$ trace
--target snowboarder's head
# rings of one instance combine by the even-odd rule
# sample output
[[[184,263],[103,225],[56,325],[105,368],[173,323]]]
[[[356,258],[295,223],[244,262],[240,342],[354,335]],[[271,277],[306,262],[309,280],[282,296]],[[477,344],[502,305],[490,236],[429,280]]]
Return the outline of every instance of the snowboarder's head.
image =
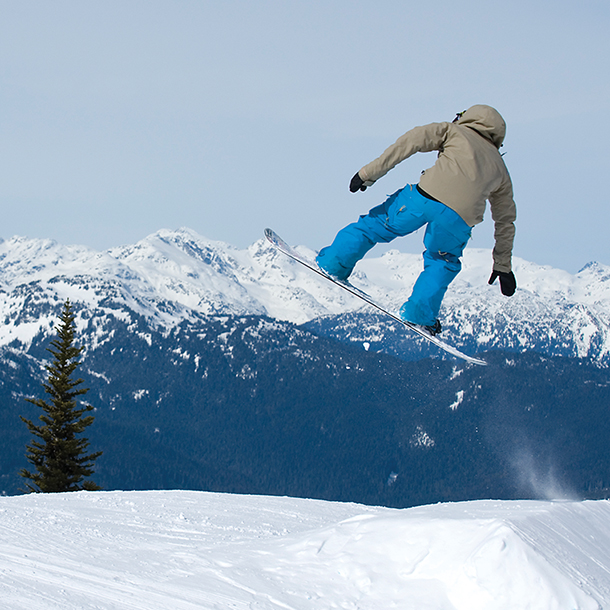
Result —
[[[506,124],[499,112],[490,106],[484,105],[474,105],[467,110],[458,114],[454,122],[458,124],[470,127],[492,142],[498,149],[502,145],[506,131]]]

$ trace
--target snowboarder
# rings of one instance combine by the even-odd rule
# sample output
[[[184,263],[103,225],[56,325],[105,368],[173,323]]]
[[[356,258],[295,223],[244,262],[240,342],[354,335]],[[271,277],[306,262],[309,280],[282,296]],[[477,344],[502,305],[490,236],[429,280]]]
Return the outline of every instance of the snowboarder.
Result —
[[[516,289],[516,280],[511,268],[516,212],[511,179],[499,151],[504,139],[506,127],[503,118],[494,108],[486,105],[476,105],[457,115],[453,122],[434,123],[414,128],[403,135],[379,157],[358,171],[351,180],[350,189],[352,193],[365,190],[399,163],[417,152],[439,151],[435,165],[424,171],[418,184],[406,186],[338,233],[331,245],[322,249],[316,259],[321,269],[335,278],[346,280],[356,264],[376,243],[389,242],[398,237],[407,235],[427,224],[424,239],[424,268],[413,287],[412,294],[400,309],[400,318],[424,327],[433,335],[442,332],[438,314],[446,290],[461,268],[460,258],[471,235],[471,228],[482,221],[488,199],[495,226],[495,246],[493,252],[493,267],[489,285],[499,278],[502,294],[512,296]]]

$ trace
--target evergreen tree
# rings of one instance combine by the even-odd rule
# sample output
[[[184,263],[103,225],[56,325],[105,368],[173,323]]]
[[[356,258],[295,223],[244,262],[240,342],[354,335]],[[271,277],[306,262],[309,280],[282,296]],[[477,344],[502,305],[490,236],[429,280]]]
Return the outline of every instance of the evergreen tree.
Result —
[[[52,364],[46,367],[49,374],[47,382],[42,384],[46,392],[51,398],[50,404],[41,399],[25,399],[29,402],[43,409],[44,413],[39,418],[43,425],[37,425],[21,416],[31,433],[40,439],[32,441],[27,447],[26,457],[35,468],[36,472],[30,472],[24,468],[19,474],[33,483],[25,485],[31,492],[59,492],[101,489],[91,481],[80,482],[94,473],[93,463],[103,452],[85,454],[89,444],[88,439],[76,437],[95,421],[93,415],[83,416],[94,408],[90,405],[84,405],[78,409],[76,398],[85,394],[89,390],[76,387],[83,383],[82,379],[71,380],[71,376],[81,363],[78,358],[84,347],[74,347],[75,318],[69,299],[65,302],[57,328],[58,338],[54,340],[48,350],[54,357]]]

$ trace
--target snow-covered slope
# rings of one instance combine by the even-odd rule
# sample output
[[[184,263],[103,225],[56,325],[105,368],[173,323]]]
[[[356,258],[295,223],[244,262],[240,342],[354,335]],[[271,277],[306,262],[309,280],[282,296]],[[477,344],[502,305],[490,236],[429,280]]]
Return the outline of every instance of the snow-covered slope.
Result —
[[[243,251],[224,243],[208,240],[187,229],[175,231],[162,230],[133,245],[97,252],[79,246],[63,246],[52,241],[15,237],[0,244],[0,345],[7,345],[16,339],[27,346],[39,331],[48,332],[56,319],[58,306],[68,297],[88,308],[86,317],[112,315],[128,320],[134,314],[141,315],[159,329],[170,328],[183,320],[194,320],[203,315],[264,315],[297,323],[363,309],[362,303],[284,257],[262,239]],[[610,358],[610,268],[592,262],[576,275],[516,259],[514,265],[520,288],[511,300],[502,296],[497,286],[487,286],[491,260],[490,251],[468,249],[465,254],[463,271],[449,289],[442,314],[445,327],[463,340],[470,336],[479,348],[538,349],[606,361]],[[389,307],[397,307],[407,298],[421,266],[421,256],[393,251],[360,262],[352,281]]]
[[[452,610],[590,610],[610,607],[610,503],[606,501],[571,503],[477,501],[398,510],[298,499],[171,491],[167,492],[86,492],[0,498],[0,598],[6,610],[84,610],[89,608],[159,610],[213,609],[308,610],[312,608]]]

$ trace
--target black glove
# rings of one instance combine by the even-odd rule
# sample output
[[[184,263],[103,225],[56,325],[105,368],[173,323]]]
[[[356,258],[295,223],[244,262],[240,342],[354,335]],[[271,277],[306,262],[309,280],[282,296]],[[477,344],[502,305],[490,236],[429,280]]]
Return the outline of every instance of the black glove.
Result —
[[[358,190],[365,191],[367,187],[364,184],[364,182],[359,175],[359,173],[356,173],[351,180],[349,189],[352,193],[356,193]]]
[[[500,286],[502,294],[508,297],[512,296],[515,292],[516,288],[516,279],[512,271],[508,273],[494,270],[493,271],[490,278],[488,283],[492,285],[499,276],[500,282]]]

